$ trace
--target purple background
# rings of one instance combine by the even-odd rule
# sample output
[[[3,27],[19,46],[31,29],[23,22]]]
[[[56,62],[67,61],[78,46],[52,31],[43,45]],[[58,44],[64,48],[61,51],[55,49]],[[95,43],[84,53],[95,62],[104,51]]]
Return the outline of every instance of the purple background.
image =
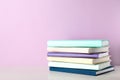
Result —
[[[46,56],[47,58],[47,53],[46,46],[47,40],[70,39],[106,39],[110,40],[111,46],[110,53],[112,56],[113,64],[116,65],[120,65],[120,53],[119,55],[120,49],[120,0],[1,0],[0,3],[0,66],[40,66],[46,68],[47,68],[47,63]]]

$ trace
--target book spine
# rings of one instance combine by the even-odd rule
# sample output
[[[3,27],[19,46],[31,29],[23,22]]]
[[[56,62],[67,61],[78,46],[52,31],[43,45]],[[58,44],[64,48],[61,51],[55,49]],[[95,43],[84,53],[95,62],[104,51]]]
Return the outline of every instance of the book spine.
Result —
[[[69,41],[48,41],[47,45],[48,43],[48,47],[62,47],[66,46],[71,47],[103,47],[102,41],[103,42],[102,40],[92,40],[94,41],[90,40],[91,41],[87,40],[81,40],[75,41],[71,41],[67,40]]]
[[[99,58],[99,55],[101,55],[97,53],[95,54],[89,54],[91,55],[87,54],[81,53],[80,54],[72,53],[58,52],[48,52],[47,56],[48,54],[48,56],[59,57],[70,57],[83,58]]]
[[[89,75],[96,76],[96,71],[92,70],[94,71],[90,70],[92,71],[88,70],[78,69],[66,68],[60,68],[54,67],[50,67],[50,71],[55,71],[62,72],[71,73],[82,74]]]
[[[109,61],[110,60],[110,56],[105,56],[107,57],[98,58],[98,59],[84,58],[71,58],[57,57],[49,57],[47,58],[48,60],[49,61],[62,62],[75,63],[79,63],[83,64],[81,63],[86,64],[97,64]]]
[[[94,61],[94,59],[87,58],[83,59],[85,58],[70,58],[58,57],[47,57],[48,61],[63,62],[73,63],[77,63],[90,64],[96,64],[92,61]]]
[[[96,48],[57,48],[53,47],[49,47],[47,48],[48,52],[65,52],[78,53],[83,53],[90,54],[95,53],[108,52],[109,48],[110,47],[106,47]]]
[[[93,65],[89,64],[91,65],[87,64],[81,64],[71,63],[57,62],[49,62],[48,65],[50,67],[59,67],[63,68],[61,67],[68,68],[81,69],[85,69],[96,70],[100,70],[100,69],[101,64]],[[107,64],[106,66],[105,66],[102,68],[101,69],[102,69],[108,66]],[[103,63],[103,65],[104,65],[104,64]],[[109,64],[109,66],[110,66],[110,65]]]

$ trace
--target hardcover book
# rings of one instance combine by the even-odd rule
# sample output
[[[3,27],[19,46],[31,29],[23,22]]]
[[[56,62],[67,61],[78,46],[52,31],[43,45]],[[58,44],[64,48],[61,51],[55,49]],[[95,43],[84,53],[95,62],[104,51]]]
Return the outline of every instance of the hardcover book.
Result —
[[[50,67],[50,71],[55,71],[62,72],[71,73],[82,74],[95,76],[106,73],[113,71],[114,71],[114,68],[111,66],[104,69],[100,70],[96,70],[82,69],[78,69],[68,68],[64,68],[54,67]]]
[[[92,53],[90,54],[95,53],[108,52],[109,51],[109,47],[105,47],[97,48],[59,48],[49,47],[47,48],[48,52],[67,52],[80,53],[84,53],[89,54]]]
[[[109,41],[107,40],[51,40],[47,42],[49,48],[50,47],[100,47],[109,46]]]
[[[108,52],[100,53],[95,53],[89,54],[79,53],[65,52],[48,52],[48,54],[47,55],[51,57],[68,57],[81,58],[99,58],[104,57],[109,55]]]
[[[104,57],[95,59],[89,58],[73,58],[59,57],[49,57],[47,58],[49,62],[50,61],[62,62],[75,63],[79,63],[83,64],[81,63],[86,64],[97,64],[102,63],[108,61],[110,61],[110,56],[108,56]]]
[[[100,70],[105,68],[111,66],[110,62],[108,62],[110,61],[106,62],[94,65],[88,64],[83,64],[71,63],[57,62],[48,62],[48,66],[50,67],[54,67],[67,68],[81,69],[97,70]]]

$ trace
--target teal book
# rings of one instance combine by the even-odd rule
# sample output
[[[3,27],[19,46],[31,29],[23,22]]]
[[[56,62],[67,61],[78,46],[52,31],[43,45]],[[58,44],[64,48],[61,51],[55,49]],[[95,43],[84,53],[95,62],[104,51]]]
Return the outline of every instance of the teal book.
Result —
[[[95,76],[107,73],[113,71],[114,71],[114,67],[112,66],[110,66],[101,70],[95,70],[83,69],[79,69],[67,68],[55,67],[51,67],[49,68],[51,72],[52,71],[63,72],[68,73],[81,74],[88,75]]]
[[[109,46],[109,41],[107,40],[49,40],[47,43],[48,47],[104,47]]]

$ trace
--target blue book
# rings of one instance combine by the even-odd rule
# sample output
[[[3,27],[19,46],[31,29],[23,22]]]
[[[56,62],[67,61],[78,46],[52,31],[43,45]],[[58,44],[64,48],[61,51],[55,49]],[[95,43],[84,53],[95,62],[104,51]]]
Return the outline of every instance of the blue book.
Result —
[[[48,47],[102,47],[109,46],[109,41],[107,40],[51,40],[47,42]]]
[[[71,73],[82,74],[95,76],[106,73],[113,71],[114,71],[114,67],[112,66],[105,68],[101,70],[94,70],[84,69],[80,69],[66,68],[54,67],[50,67],[50,71],[55,71],[62,72]]]

